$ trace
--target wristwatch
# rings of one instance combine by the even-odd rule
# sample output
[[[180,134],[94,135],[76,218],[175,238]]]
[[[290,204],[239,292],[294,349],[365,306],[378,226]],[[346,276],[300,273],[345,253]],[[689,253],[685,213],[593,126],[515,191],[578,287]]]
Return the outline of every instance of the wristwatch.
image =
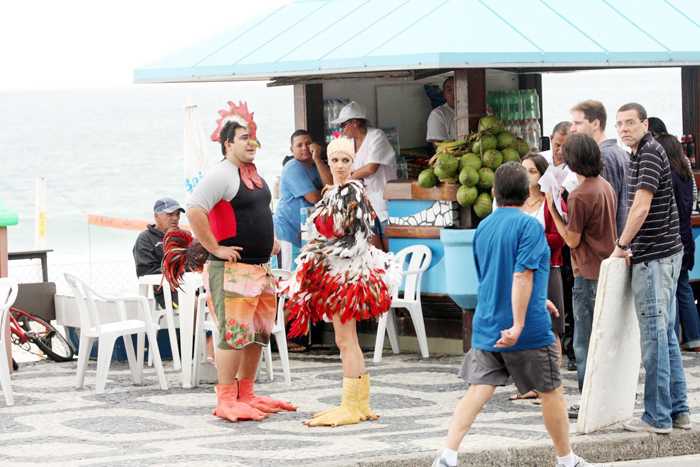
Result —
[[[624,250],[628,249],[629,245],[624,245],[624,246],[619,243],[619,238],[617,238],[614,243],[615,246],[623,250]]]

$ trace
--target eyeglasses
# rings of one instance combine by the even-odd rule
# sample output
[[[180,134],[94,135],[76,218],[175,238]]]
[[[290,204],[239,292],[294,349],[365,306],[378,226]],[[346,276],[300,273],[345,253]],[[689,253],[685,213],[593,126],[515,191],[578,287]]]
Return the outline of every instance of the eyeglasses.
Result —
[[[352,121],[350,120],[348,120],[340,124],[340,128],[343,129]]]
[[[618,122],[614,125],[617,129],[621,129],[623,127],[632,128],[644,121],[647,119],[642,119],[638,122],[633,120],[628,120],[624,122]]]

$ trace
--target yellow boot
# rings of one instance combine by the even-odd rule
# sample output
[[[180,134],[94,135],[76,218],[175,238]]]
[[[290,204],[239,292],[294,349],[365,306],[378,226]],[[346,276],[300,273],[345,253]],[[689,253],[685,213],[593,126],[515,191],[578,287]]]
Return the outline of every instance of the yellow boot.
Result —
[[[365,420],[359,410],[359,406],[360,378],[343,378],[343,387],[342,398],[340,407],[327,410],[317,415],[311,420],[304,423],[308,426],[331,426],[333,427],[343,425],[356,424],[361,420]]]
[[[369,402],[370,396],[370,374],[365,374],[360,376],[359,397],[359,410],[363,417],[367,419],[375,420],[379,418],[379,416],[371,410]]]

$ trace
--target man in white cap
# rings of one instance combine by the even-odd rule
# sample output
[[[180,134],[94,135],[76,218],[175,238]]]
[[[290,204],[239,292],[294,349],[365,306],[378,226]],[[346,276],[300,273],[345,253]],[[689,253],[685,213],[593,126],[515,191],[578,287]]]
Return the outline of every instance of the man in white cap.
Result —
[[[155,224],[148,225],[146,230],[140,233],[133,248],[133,254],[136,267],[136,273],[139,278],[145,275],[162,274],[162,260],[164,255],[163,246],[163,238],[170,231],[179,228],[180,214],[186,212],[174,198],[165,197],[156,201],[153,209]],[[159,306],[164,307],[163,291],[154,286],[154,296]],[[172,298],[176,302],[176,294]]]
[[[367,118],[366,110],[359,104],[353,101],[342,109],[338,118],[330,123],[339,124],[345,136],[353,140],[356,154],[351,178],[364,181],[365,191],[377,216],[376,222],[372,229],[373,234],[372,243],[376,248],[388,251],[388,240],[385,234],[385,230],[388,223],[388,205],[384,197],[384,190],[387,182],[397,178],[397,168],[395,152],[384,132],[377,128],[373,128]]]

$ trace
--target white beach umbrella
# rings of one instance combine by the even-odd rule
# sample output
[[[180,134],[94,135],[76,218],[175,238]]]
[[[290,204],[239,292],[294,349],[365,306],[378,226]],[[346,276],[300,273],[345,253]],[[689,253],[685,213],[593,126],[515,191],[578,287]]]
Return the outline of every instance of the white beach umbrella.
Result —
[[[185,185],[187,198],[188,200],[194,188],[201,180],[207,170],[209,162],[209,156],[207,150],[208,143],[196,110],[197,106],[189,98],[184,109],[184,141],[183,154]]]

